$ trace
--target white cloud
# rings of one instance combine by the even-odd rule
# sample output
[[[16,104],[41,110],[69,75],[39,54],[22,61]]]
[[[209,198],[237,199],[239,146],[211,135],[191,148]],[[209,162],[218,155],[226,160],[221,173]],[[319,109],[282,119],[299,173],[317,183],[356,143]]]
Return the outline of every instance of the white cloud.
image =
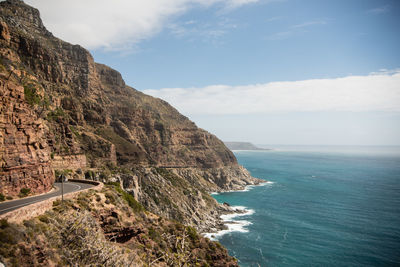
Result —
[[[268,22],[270,22],[282,20],[282,19],[286,17],[280,16],[274,16],[276,17],[272,17],[265,20]]]
[[[115,49],[128,48],[136,44],[142,40],[150,37],[158,32],[174,17],[196,6],[203,6],[208,7],[217,4],[221,4],[226,8],[236,8],[251,3],[257,2],[260,0],[145,0],[116,0],[112,1],[106,0],[24,0],[28,3],[39,9],[46,27],[57,36],[69,42],[80,44],[87,48],[98,48]]]
[[[316,25],[322,25],[326,24],[326,21],[324,20],[317,20],[313,21],[310,21],[295,25],[292,26],[292,28],[302,28],[311,26]]]
[[[387,71],[375,73],[365,76],[350,76],[332,79],[317,79],[288,82],[277,82],[240,86],[215,85],[199,88],[166,88],[158,90],[147,89],[144,93],[166,100],[184,114],[188,115],[211,114],[258,114],[281,112],[316,111],[353,111],[357,112],[366,111],[400,111],[400,69],[392,72]]]
[[[244,5],[252,3],[255,3],[259,1],[257,0],[232,0],[230,1],[229,2],[229,6],[234,8]]]
[[[368,10],[367,9],[367,13],[374,14],[381,14],[386,13],[390,11],[390,6],[388,5],[384,5],[386,6],[383,6],[375,8]]]
[[[278,40],[282,40],[287,39],[294,35],[297,32],[291,31],[281,31],[283,32],[278,32],[266,37],[267,40],[273,41]]]
[[[302,34],[308,32],[304,29],[306,28],[317,25],[323,25],[327,24],[326,20],[312,20],[314,21],[309,21],[299,24],[294,25],[288,28],[290,30],[278,32],[270,35],[266,37],[266,39],[271,41],[282,40],[287,39],[294,36]]]
[[[169,30],[171,34],[180,39],[184,39],[190,42],[197,42],[210,43],[216,45],[223,44],[222,37],[232,30],[238,28],[237,24],[233,23],[230,19],[224,17],[213,23],[204,23],[200,21],[190,20],[177,23],[172,23],[164,27]]]

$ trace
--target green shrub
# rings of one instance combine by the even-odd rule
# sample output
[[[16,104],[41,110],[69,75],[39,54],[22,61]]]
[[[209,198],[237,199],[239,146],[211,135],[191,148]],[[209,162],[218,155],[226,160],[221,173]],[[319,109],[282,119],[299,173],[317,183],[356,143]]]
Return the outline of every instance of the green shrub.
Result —
[[[107,161],[106,166],[109,170],[116,170],[117,168],[117,166],[112,162],[108,162]]]
[[[9,225],[8,221],[5,219],[1,219],[0,222],[0,229],[4,229],[8,227]]]
[[[57,107],[54,111],[50,111],[47,115],[47,119],[50,121],[55,120],[59,118],[63,118],[67,116],[63,109],[59,107]]]
[[[43,215],[38,216],[38,218],[41,222],[45,223],[49,223],[50,221],[48,216],[43,214]]]
[[[54,173],[56,178],[60,177],[62,173],[60,170],[55,170],[55,172]]]
[[[0,194],[0,202],[4,201],[5,200],[5,196],[1,193]]]
[[[108,199],[111,203],[115,205],[116,203],[114,195],[112,193],[106,192],[105,195],[106,199]]]
[[[118,182],[107,182],[107,185],[110,185],[116,187],[120,187],[120,183]]]
[[[119,183],[117,182],[111,182],[107,184],[114,186],[114,188],[122,197],[128,204],[132,209],[135,212],[140,212],[145,210],[143,206],[138,202],[136,200],[132,195],[125,191],[121,188]],[[107,197],[107,194],[106,195]]]
[[[89,170],[85,172],[85,179],[89,179],[93,180],[95,177],[96,176],[94,171],[90,170]]]
[[[159,243],[161,239],[161,236],[159,232],[157,231],[152,227],[150,227],[148,231],[149,237],[153,240]]]
[[[129,206],[131,207],[134,212],[139,212],[144,211],[144,207],[138,202],[136,200],[133,196],[126,192],[124,192],[123,198],[127,201]]]
[[[60,205],[61,204],[61,200],[60,199],[56,199],[58,200],[53,201],[53,207],[56,207]]]
[[[27,188],[21,188],[20,190],[19,197],[25,197],[29,195],[31,191],[31,189]]]
[[[32,83],[28,83],[23,86],[24,87],[24,91],[25,99],[29,105],[33,106],[34,105],[38,105],[41,101],[41,97],[37,94],[37,90],[36,89]]]
[[[175,174],[171,171],[167,169],[163,168],[155,168],[156,172],[164,178],[170,181],[173,186],[178,186],[184,188],[188,188],[189,186],[185,180]]]
[[[91,210],[90,205],[90,203],[89,198],[81,194],[80,194],[77,199],[77,201],[78,205],[84,209],[91,211],[89,210]]]
[[[110,177],[111,173],[109,170],[104,170],[100,172],[99,177],[100,179],[105,180]]]
[[[193,240],[197,240],[198,239],[198,235],[196,229],[194,227],[188,226],[186,227],[188,228],[186,228],[188,236]]]
[[[69,128],[74,135],[78,137],[80,136],[79,132],[78,131],[74,126],[70,125]]]

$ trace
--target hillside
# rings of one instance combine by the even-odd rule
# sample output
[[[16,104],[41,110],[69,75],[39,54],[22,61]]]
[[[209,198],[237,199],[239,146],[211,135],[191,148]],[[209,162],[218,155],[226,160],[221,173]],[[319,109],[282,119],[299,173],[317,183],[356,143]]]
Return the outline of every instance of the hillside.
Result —
[[[260,148],[249,142],[224,142],[225,145],[231,150],[268,150],[270,149],[266,149]]]
[[[0,219],[0,262],[4,262],[8,266],[108,266],[112,267],[121,266],[238,266],[236,260],[228,255],[226,250],[220,244],[200,236],[193,227],[185,226],[175,221],[171,221],[147,212],[128,194],[122,191],[118,184],[111,184],[106,186],[100,191],[91,191],[79,194],[76,199],[68,200],[63,203],[55,201],[51,210],[33,219],[25,221],[23,225],[18,225]]]
[[[149,211],[165,218],[196,227],[200,231],[214,231],[221,226],[220,214],[230,210],[226,207],[219,205],[207,192],[241,189],[250,184],[256,184],[261,181],[252,177],[243,167],[239,166],[234,155],[217,137],[199,128],[165,101],[146,95],[126,85],[120,74],[109,67],[94,62],[93,58],[87,50],[78,45],[72,45],[57,38],[44,27],[38,10],[18,0],[0,2],[0,170],[0,194],[8,199],[17,197],[22,190],[29,189],[32,195],[49,191],[54,181],[62,174],[70,178],[85,178],[105,182],[117,182]]]

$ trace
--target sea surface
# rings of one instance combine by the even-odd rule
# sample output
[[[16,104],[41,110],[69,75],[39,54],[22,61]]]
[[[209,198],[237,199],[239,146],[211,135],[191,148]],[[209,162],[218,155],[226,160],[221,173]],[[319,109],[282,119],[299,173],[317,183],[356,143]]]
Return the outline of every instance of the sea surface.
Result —
[[[400,266],[400,147],[282,147],[271,151],[236,151],[235,154],[240,164],[245,166],[253,176],[270,181],[262,186],[253,187],[241,192],[231,192],[212,195],[220,202],[227,202],[241,209],[246,209],[246,213],[239,216],[230,215],[223,218],[228,222],[229,229],[213,236],[229,249],[230,254],[238,258],[240,266]]]

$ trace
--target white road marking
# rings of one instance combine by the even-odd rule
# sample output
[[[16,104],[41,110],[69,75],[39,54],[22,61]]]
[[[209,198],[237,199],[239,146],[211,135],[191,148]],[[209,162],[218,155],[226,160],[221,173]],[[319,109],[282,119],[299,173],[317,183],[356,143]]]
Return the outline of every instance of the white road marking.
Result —
[[[5,209],[0,210],[0,212],[12,209],[23,206],[25,206],[38,202],[40,202],[47,199],[42,199],[40,200],[35,201],[22,204],[15,206],[10,207]]]
[[[1,209],[0,212],[6,211],[12,209],[14,209],[20,207],[29,205],[35,203],[43,201],[48,199],[50,198],[44,198],[46,199],[35,200],[37,201],[26,202],[22,204],[16,206],[8,207],[10,208]],[[75,192],[81,190],[81,186],[79,185],[70,183],[69,185],[75,186],[78,188],[68,193]],[[57,196],[61,196],[61,194],[59,195],[54,195]]]
[[[71,192],[79,191],[81,188],[81,186],[74,184],[70,184],[78,187],[78,189],[73,191]]]

